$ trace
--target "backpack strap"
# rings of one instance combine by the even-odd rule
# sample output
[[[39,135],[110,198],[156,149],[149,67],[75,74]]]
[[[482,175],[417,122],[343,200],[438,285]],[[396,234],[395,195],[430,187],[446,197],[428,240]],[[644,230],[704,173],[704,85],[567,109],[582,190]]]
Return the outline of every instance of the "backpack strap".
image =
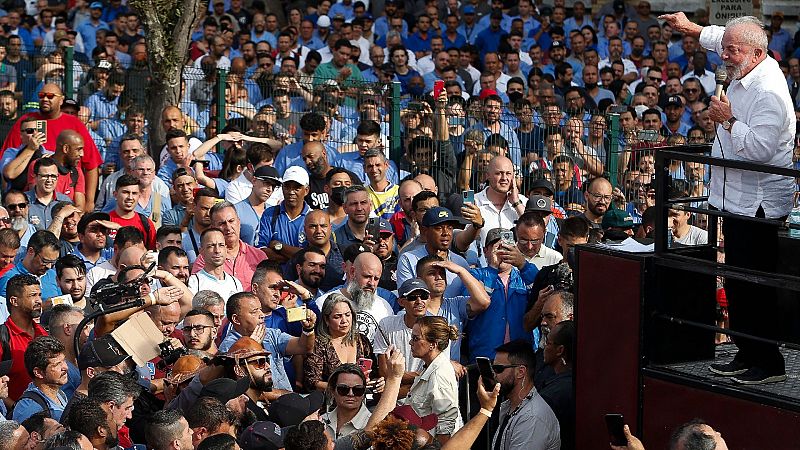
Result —
[[[29,399],[34,401],[38,405],[42,408],[42,410],[48,412],[48,417],[52,417],[52,411],[49,404],[45,398],[39,393],[35,391],[28,390],[24,392],[20,398],[17,403],[23,399]]]
[[[148,249],[155,248],[155,243],[150,242],[151,228],[149,220],[144,214],[137,212],[143,226],[144,232],[144,241],[145,245]]]

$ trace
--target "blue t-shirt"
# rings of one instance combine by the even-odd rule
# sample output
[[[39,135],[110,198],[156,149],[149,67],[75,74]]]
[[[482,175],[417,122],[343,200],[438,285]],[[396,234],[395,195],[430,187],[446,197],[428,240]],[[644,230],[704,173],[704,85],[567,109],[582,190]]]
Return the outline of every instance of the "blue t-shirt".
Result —
[[[262,215],[260,225],[258,236],[258,247],[267,247],[272,240],[277,240],[286,245],[297,247],[302,247],[306,241],[303,227],[304,223],[305,217],[311,209],[305,202],[303,210],[295,219],[290,219],[287,214],[283,202],[279,205],[275,206],[266,209]]]

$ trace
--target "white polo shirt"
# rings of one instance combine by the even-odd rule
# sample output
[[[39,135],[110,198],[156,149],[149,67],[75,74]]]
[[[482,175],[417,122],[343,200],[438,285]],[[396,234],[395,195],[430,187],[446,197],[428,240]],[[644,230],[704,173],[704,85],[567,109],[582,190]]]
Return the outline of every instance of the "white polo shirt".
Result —
[[[487,186],[485,189],[475,195],[475,204],[480,208],[482,217],[485,221],[484,226],[481,228],[479,236],[479,244],[482,249],[489,230],[500,227],[511,230],[515,225],[515,221],[520,217],[517,211],[507,199],[501,210],[498,210],[487,196],[487,190],[491,188]],[[527,203],[528,198],[520,194],[519,199],[523,205]]]
[[[540,270],[544,267],[547,266],[556,264],[562,261],[563,257],[559,252],[546,246],[547,245],[542,244],[538,253],[531,257],[526,257],[527,261],[534,265]]]
[[[188,284],[189,290],[194,294],[202,290],[210,290],[218,292],[226,303],[230,296],[243,290],[241,281],[229,274],[223,272],[223,279],[218,279],[213,275],[203,269],[189,277]]]

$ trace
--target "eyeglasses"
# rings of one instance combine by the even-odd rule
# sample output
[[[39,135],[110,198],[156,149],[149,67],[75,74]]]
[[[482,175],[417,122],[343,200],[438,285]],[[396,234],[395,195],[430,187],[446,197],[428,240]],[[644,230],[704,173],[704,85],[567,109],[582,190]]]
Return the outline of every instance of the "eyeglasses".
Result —
[[[46,180],[49,179],[57,179],[59,175],[55,174],[37,174],[36,173],[37,177],[39,177]]]
[[[695,88],[686,88],[683,90],[687,93],[695,93],[699,91],[699,89]]]
[[[527,240],[529,239],[519,239],[518,238],[517,243],[523,245],[528,245],[528,244],[532,245],[536,245],[542,242],[542,239],[533,239]]]
[[[589,192],[590,196],[596,201],[598,201],[602,200],[608,202],[609,202],[613,199],[612,195],[602,195],[597,193],[591,192]]]
[[[21,202],[23,203],[11,204],[6,205],[6,208],[10,210],[21,210],[27,208],[28,204],[25,202]]]
[[[410,294],[406,296],[406,300],[411,302],[415,302],[421,300],[425,301],[429,300],[430,296],[428,293],[421,293],[419,294]]]
[[[39,99],[43,99],[46,98],[51,100],[55,98],[55,97],[59,97],[63,96],[60,94],[49,92],[39,92],[38,95]]]
[[[213,328],[213,326],[196,325],[194,326],[184,326],[183,331],[187,334],[191,334],[194,332],[198,332],[198,334],[200,334],[204,332],[206,328]]]
[[[360,397],[364,395],[366,390],[365,386],[360,385],[354,386],[350,386],[342,384],[338,384],[336,387],[336,391],[338,395],[343,396],[349,396]]]
[[[29,135],[35,134],[34,133],[36,132],[36,128],[26,128],[22,130],[20,130]]]
[[[511,364],[507,365],[497,364],[493,364],[492,367],[495,373],[497,374],[502,373],[505,369],[510,368],[518,367],[522,365],[518,364]]]
[[[263,370],[267,368],[268,362],[266,357],[263,357],[252,360],[246,360],[243,365],[250,365],[254,367],[254,368],[258,370]]]
[[[56,260],[49,260],[44,258],[40,253],[35,254],[37,255],[41,262],[44,266],[52,266],[58,261]]]

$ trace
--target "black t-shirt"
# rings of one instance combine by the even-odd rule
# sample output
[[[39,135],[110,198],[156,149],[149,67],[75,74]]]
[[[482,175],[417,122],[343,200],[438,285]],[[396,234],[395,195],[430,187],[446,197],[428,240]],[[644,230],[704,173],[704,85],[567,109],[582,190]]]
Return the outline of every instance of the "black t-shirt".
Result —
[[[324,192],[325,180],[324,178],[320,179],[312,176],[309,179],[309,191],[305,198],[305,202],[313,209],[326,209],[329,204],[329,198],[328,193]]]

